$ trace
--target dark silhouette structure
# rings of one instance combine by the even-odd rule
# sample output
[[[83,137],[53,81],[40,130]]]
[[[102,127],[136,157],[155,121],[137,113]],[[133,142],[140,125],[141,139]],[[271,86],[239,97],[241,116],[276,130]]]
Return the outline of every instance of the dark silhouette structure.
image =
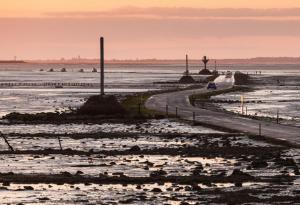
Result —
[[[102,36],[100,39],[100,95],[103,96],[105,95],[104,90],[104,39]]]
[[[207,68],[207,64],[209,61],[209,60],[205,55],[202,60],[202,61],[204,64],[204,69],[200,70],[199,74],[202,75],[211,75],[212,74],[211,71],[210,72]]]
[[[126,111],[115,96],[111,95],[105,95],[104,88],[104,39],[102,36],[100,39],[100,95],[95,96],[91,96],[77,111],[77,114],[84,115],[122,115],[126,113]]]
[[[204,69],[207,69],[207,63],[209,62],[209,58],[208,60],[206,56],[204,56],[202,60],[202,61],[204,64]]]
[[[188,77],[189,73],[189,68],[188,59],[188,55],[186,55],[186,70],[185,75],[187,75]]]
[[[215,59],[215,67],[213,71],[212,72],[213,77],[214,76],[218,76],[219,74],[217,70],[217,62]]]
[[[195,83],[195,81],[191,75],[190,77],[189,68],[188,55],[186,55],[186,72],[185,70],[184,74],[179,81],[179,83],[188,84]]]

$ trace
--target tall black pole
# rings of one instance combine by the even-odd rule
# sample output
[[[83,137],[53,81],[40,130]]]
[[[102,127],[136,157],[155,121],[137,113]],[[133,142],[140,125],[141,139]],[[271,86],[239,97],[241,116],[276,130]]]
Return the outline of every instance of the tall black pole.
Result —
[[[100,87],[101,85],[101,96],[104,96],[104,39],[102,36],[100,39],[100,82],[101,80],[100,85],[101,83]]]
[[[190,75],[189,74],[189,66],[188,59],[188,55],[186,55],[186,76]]]

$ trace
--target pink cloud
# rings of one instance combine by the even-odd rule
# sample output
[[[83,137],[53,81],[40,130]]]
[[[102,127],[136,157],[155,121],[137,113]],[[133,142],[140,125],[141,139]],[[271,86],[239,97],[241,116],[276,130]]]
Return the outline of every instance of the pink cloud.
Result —
[[[187,52],[195,53],[195,55],[209,54],[220,58],[229,57],[281,56],[295,56],[300,46],[300,20],[294,20],[286,19],[282,20],[250,19],[206,19],[184,18],[140,18],[136,17],[104,16],[98,17],[92,16],[88,18],[59,17],[47,18],[4,18],[0,19],[1,32],[0,33],[0,41],[1,47],[0,58],[10,58],[15,55],[25,58],[51,58],[70,57],[80,55],[83,57],[98,57],[98,37],[101,35],[106,37],[107,42],[107,58],[179,58]]]

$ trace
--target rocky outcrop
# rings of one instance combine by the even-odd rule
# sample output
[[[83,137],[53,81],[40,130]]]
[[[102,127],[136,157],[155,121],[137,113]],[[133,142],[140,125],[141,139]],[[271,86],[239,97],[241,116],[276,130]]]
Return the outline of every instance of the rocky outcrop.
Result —
[[[98,96],[100,95],[96,96],[91,96],[84,105],[77,110],[77,114],[84,115],[107,115],[124,114],[125,110],[119,102],[115,96],[110,95]]]
[[[241,72],[235,72],[234,76],[235,80],[235,85],[247,85],[251,82],[249,82],[250,78],[249,75],[245,74]]]
[[[186,75],[184,77],[183,75],[179,81],[179,83],[186,84],[190,84],[195,83],[195,81],[192,76]]]

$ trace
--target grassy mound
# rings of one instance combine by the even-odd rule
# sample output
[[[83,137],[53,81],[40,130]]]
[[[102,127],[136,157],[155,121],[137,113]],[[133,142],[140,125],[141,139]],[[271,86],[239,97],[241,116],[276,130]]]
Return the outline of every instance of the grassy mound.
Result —
[[[199,74],[202,75],[212,75],[212,72],[210,70],[206,69],[201,69],[203,70],[200,70]]]
[[[103,96],[91,96],[84,105],[77,110],[77,114],[84,115],[112,115],[125,114],[125,110],[121,104],[118,101],[115,96],[107,95]]]
[[[195,81],[192,76],[182,76],[180,80],[179,79],[179,83],[186,84],[190,84],[195,83]]]

